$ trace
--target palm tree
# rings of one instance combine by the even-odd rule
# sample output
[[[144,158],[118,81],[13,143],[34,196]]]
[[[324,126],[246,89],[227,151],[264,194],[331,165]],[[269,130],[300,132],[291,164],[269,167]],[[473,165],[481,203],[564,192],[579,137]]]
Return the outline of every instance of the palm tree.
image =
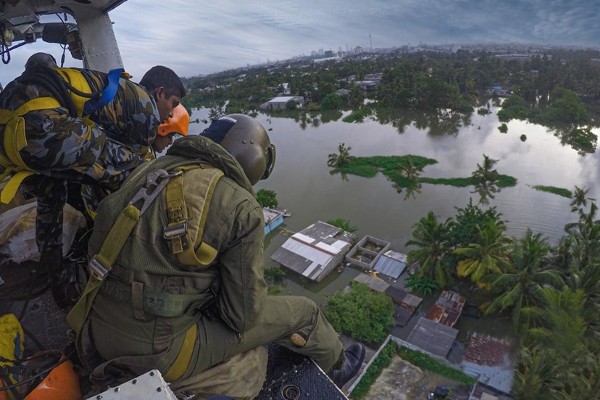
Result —
[[[566,287],[559,291],[551,287],[545,287],[540,291],[541,305],[523,308],[522,312],[531,318],[532,326],[526,331],[526,342],[535,343],[552,348],[565,357],[577,351],[580,345],[585,345],[589,336],[588,326],[585,314],[585,297],[582,290],[572,290]]]
[[[555,378],[558,372],[557,364],[548,352],[540,346],[523,346],[519,352],[519,361],[515,372],[513,386],[511,392],[515,399],[542,400],[546,400],[554,398],[550,394],[550,387],[555,382]]]
[[[571,264],[577,268],[581,268],[589,264],[594,261],[600,260],[600,221],[595,219],[598,208],[593,201],[588,212],[580,211],[579,216],[579,221],[575,223],[567,224],[565,229],[571,242],[571,254],[573,257],[573,262]]]
[[[449,228],[449,220],[439,223],[434,213],[430,211],[426,217],[421,218],[414,228],[412,235],[412,239],[407,242],[407,246],[417,246],[418,248],[409,252],[407,261],[409,265],[417,261],[420,265],[419,276],[434,280],[440,288],[445,287],[451,278],[451,272],[447,265],[447,257],[450,253],[447,240],[447,235]]]
[[[342,218],[335,218],[337,219],[332,219],[327,221],[327,223],[331,225],[339,228],[343,230],[344,231],[351,233],[355,232],[358,228],[356,226],[352,226],[349,220],[346,220]]]
[[[547,390],[555,395],[549,398],[574,399],[591,398],[587,396],[580,397],[580,393],[587,393],[598,385],[598,377],[593,375],[598,371],[598,360],[596,355],[598,350],[598,340],[595,334],[590,328],[588,321],[589,316],[585,306],[585,297],[582,290],[572,290],[566,286],[561,292],[549,287],[542,290],[543,305],[538,307],[525,307],[522,312],[529,315],[534,325],[526,330],[525,345],[537,347],[545,356],[544,364],[554,370],[552,380],[548,382]]]
[[[494,198],[494,193],[499,192],[498,182],[500,175],[493,167],[499,161],[491,158],[484,154],[484,159],[482,165],[478,164],[476,170],[472,173],[472,177],[475,181],[475,191],[472,193],[478,193],[480,196],[480,203],[485,204],[489,202],[488,198]]]
[[[558,271],[548,264],[551,247],[547,244],[547,240],[538,233],[534,234],[529,228],[524,237],[515,243],[509,257],[511,268],[500,274],[491,274],[483,278],[485,282],[490,282],[492,292],[498,293],[498,296],[484,307],[484,313],[489,314],[512,308],[513,324],[517,326],[521,318],[521,307],[540,304],[542,287],[549,286],[559,289],[563,287],[564,283]]]
[[[403,176],[407,179],[411,181],[415,181],[419,177],[423,170],[423,167],[416,165],[412,157],[408,156],[405,164],[401,166],[400,173]]]
[[[482,282],[482,278],[486,275],[492,273],[500,274],[509,269],[508,255],[510,240],[504,236],[504,225],[491,220],[487,220],[482,228],[477,225],[478,235],[477,242],[469,244],[465,247],[455,249],[454,254],[465,257],[457,263],[457,272],[460,277],[466,277],[470,276],[472,281],[477,283],[481,286],[485,286],[486,282]]]
[[[226,105],[224,104],[219,104],[209,109],[209,119],[212,120],[216,120],[220,118],[225,115],[226,109]]]
[[[334,153],[328,155],[328,160],[327,165],[330,167],[343,167],[349,162],[352,157],[349,152],[352,148],[348,146],[348,148],[344,143],[340,143],[338,147],[338,154]]]
[[[594,199],[587,197],[587,195],[590,189],[585,189],[575,186],[572,196],[572,200],[570,204],[572,213],[578,211],[583,212],[584,207],[587,207],[588,201],[595,201]]]

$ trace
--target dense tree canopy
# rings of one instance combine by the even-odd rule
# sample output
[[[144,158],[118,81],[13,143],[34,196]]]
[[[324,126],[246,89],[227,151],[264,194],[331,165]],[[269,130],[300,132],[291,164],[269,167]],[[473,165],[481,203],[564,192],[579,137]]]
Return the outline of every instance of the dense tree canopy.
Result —
[[[345,333],[354,338],[375,345],[380,344],[388,335],[390,330],[394,323],[394,306],[390,297],[382,293],[373,292],[364,284],[357,283],[352,285],[351,289],[346,293],[338,293],[328,299],[328,303],[324,311],[327,318],[334,328],[339,332]]]

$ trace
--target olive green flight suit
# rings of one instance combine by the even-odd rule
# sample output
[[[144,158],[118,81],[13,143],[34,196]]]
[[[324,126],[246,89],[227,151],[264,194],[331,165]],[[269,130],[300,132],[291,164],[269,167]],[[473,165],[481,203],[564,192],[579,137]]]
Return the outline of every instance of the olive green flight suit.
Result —
[[[205,174],[218,169],[225,174],[216,183],[201,236],[193,245],[198,248],[200,241],[216,250],[216,257],[204,265],[183,265],[173,253],[163,235],[163,229],[168,223],[165,189],[141,217],[125,244],[93,303],[83,334],[85,343],[92,346],[107,364],[122,365],[139,374],[156,367],[175,387],[183,380],[188,388],[194,376],[242,352],[273,342],[310,357],[326,372],[340,360],[343,347],[335,331],[312,300],[296,296],[268,296],[263,263],[264,223],[262,209],[254,198],[251,186],[237,161],[220,146],[202,136],[189,136],[178,140],[169,148],[167,155],[147,163],[135,170],[119,190],[105,198],[100,205],[89,245],[90,257],[97,254],[118,216],[145,181],[148,171],[171,168],[194,160],[204,163],[203,167],[184,172],[183,189],[187,209],[190,214],[202,212],[196,203],[201,201],[207,188],[199,184]],[[176,359],[181,356],[183,349],[187,349],[189,360],[174,380],[169,378]],[[196,332],[192,344],[185,345],[187,332]],[[195,227],[188,225],[189,236],[197,235]]]

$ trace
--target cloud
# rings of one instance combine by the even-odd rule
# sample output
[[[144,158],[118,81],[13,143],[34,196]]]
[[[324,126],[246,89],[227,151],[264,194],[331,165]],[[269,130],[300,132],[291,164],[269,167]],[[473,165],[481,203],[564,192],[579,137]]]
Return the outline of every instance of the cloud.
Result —
[[[397,0],[350,1],[346,0],[304,0],[249,0],[245,1],[223,0],[199,3],[181,0],[128,0],[110,13],[125,68],[138,78],[151,66],[161,64],[172,68],[179,74],[187,77],[216,72],[232,68],[285,59],[319,50],[353,49],[357,46],[379,48],[421,44],[513,42],[572,45],[598,47],[600,4],[595,0]],[[29,45],[12,52],[14,59],[8,66],[0,66],[2,84],[19,75],[29,54],[33,53]],[[44,44],[43,48],[60,57],[60,48]],[[67,57],[67,65],[81,65],[76,61]]]

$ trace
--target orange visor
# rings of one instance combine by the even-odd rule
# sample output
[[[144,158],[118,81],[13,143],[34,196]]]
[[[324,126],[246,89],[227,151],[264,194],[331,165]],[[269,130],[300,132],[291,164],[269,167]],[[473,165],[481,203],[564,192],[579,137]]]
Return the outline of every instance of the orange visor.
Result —
[[[188,132],[190,117],[185,107],[181,104],[173,109],[173,116],[164,123],[159,126],[158,131],[158,135],[165,136],[174,133],[180,134],[186,136]]]

